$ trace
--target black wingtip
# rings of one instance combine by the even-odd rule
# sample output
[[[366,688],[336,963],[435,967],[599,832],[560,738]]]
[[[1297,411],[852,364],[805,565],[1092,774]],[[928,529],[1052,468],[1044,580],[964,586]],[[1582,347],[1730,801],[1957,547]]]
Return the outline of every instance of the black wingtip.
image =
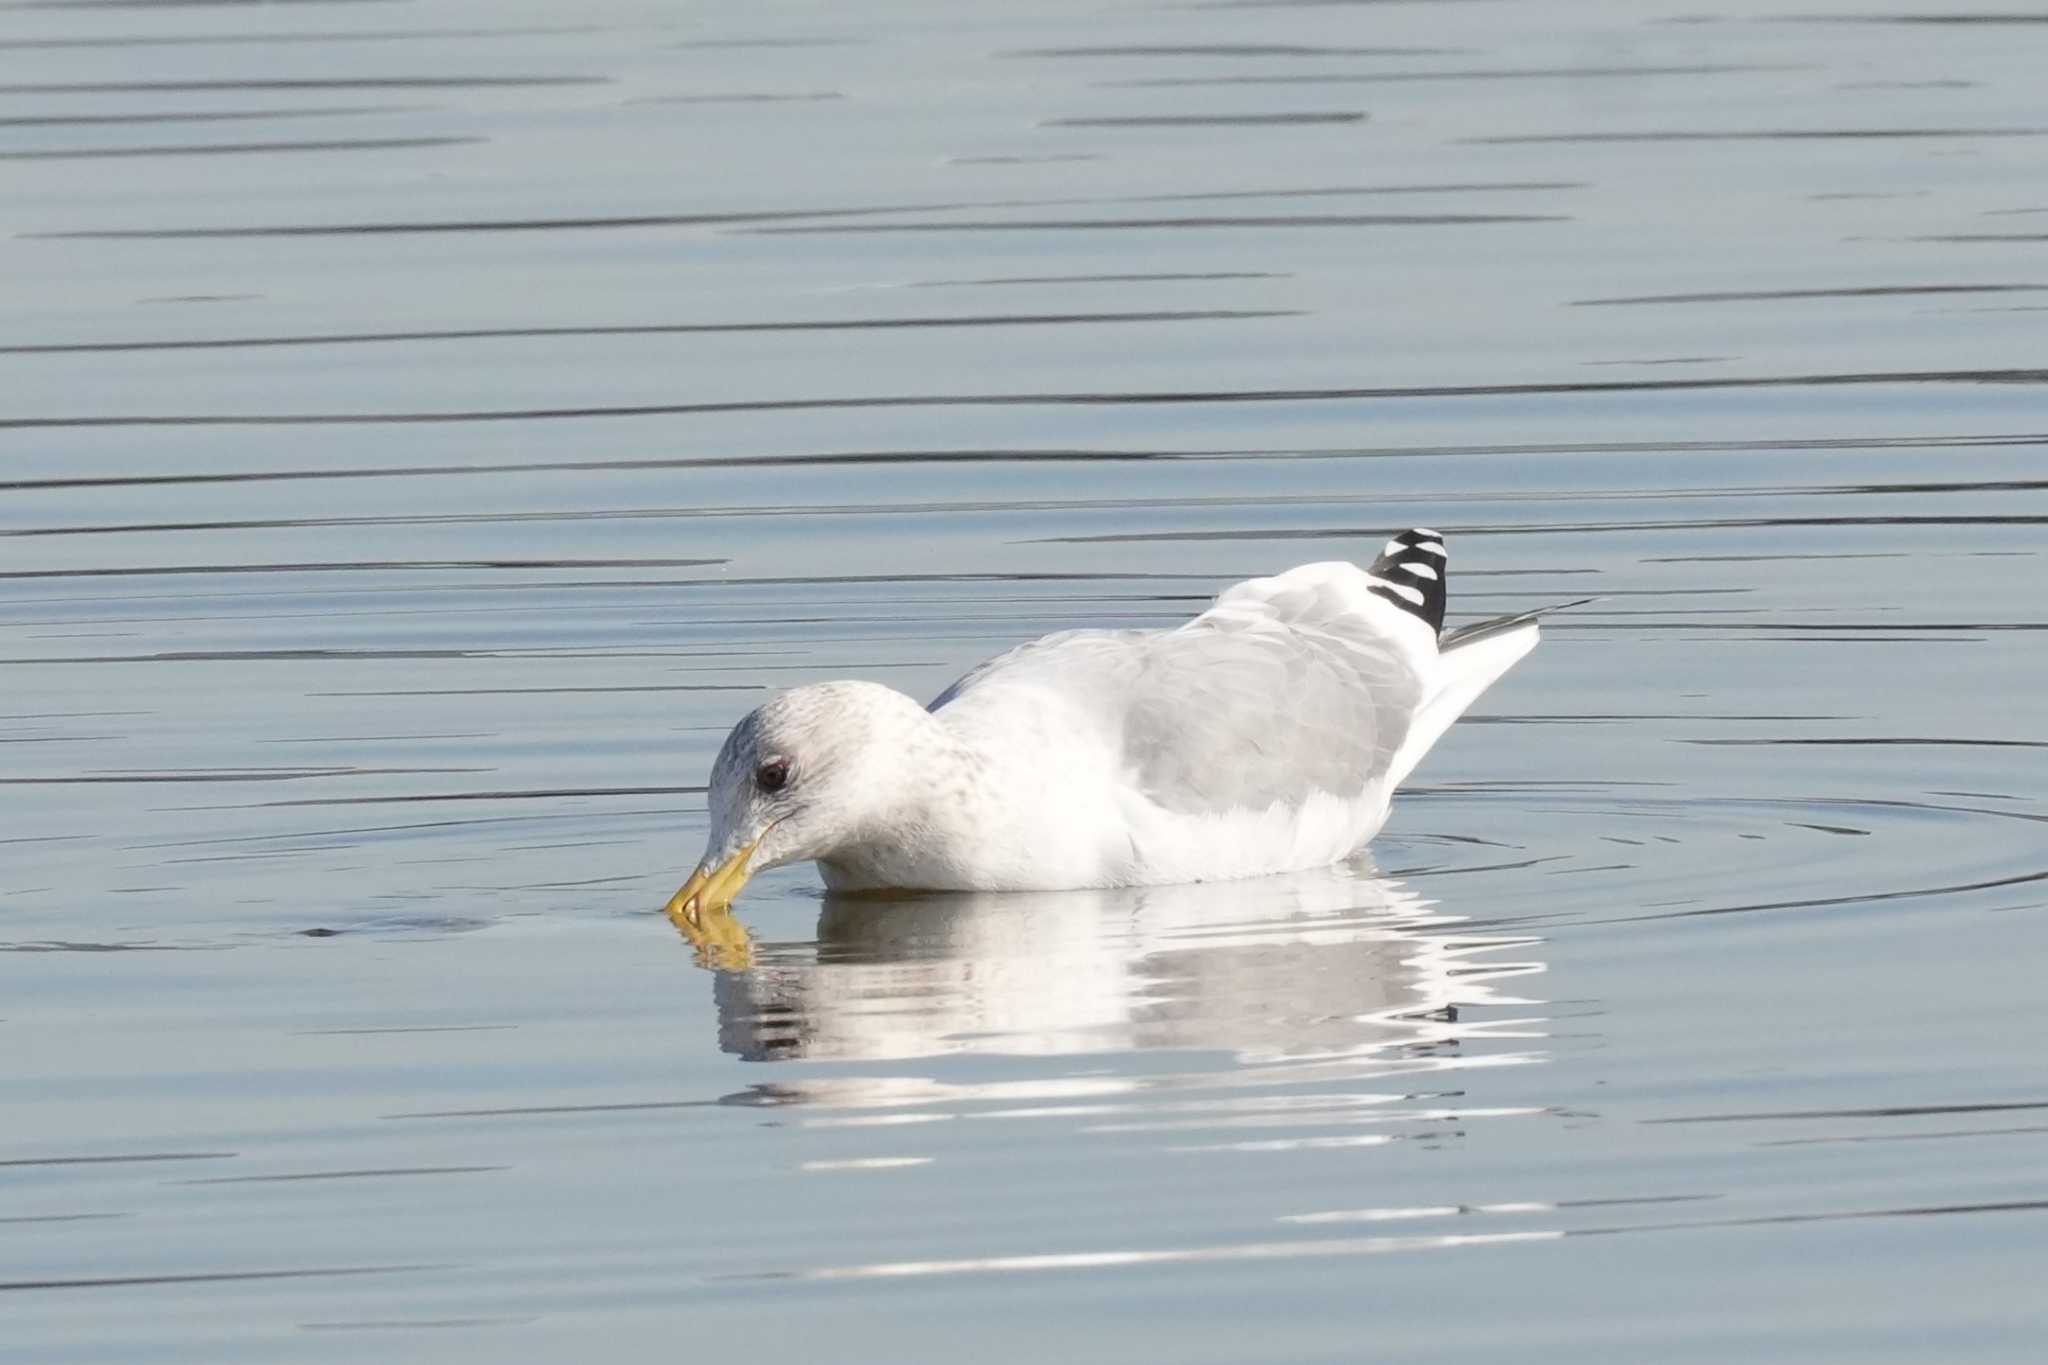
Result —
[[[1592,596],[1471,623],[1453,630],[1440,638],[1440,648],[1447,652],[1456,647],[1488,638],[1539,620],[1553,614],[1605,600],[1598,596]]]
[[[1367,571],[1377,581],[1369,591],[1425,622],[1434,633],[1441,633],[1445,613],[1447,588],[1447,554],[1441,534],[1427,528],[1414,528],[1395,535]]]

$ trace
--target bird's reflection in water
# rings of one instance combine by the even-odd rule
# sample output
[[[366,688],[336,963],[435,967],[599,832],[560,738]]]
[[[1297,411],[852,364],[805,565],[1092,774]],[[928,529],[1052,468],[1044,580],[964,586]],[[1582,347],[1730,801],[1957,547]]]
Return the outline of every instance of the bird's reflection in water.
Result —
[[[1380,1074],[1456,1066],[1460,1044],[1480,1034],[1459,1012],[1473,1007],[1528,1004],[1503,991],[1503,979],[1542,971],[1540,963],[1502,960],[1533,940],[1459,933],[1459,921],[1359,860],[1332,868],[1253,881],[1089,891],[828,898],[812,942],[749,944],[715,978],[721,1046],[749,1060],[903,1059],[965,1053],[1047,1056],[1163,1049],[1220,1049],[1235,1055],[1239,1068],[1329,1062],[1351,1075],[1369,1057]],[[1535,1021],[1502,1019],[1488,1009],[1485,1037],[1527,1037]]]

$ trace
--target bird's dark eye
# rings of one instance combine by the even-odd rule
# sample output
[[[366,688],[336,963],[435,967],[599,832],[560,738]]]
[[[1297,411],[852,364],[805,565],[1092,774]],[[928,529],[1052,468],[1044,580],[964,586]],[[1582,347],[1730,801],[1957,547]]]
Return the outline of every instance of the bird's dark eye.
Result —
[[[790,764],[786,758],[775,758],[763,763],[757,768],[756,775],[757,786],[764,792],[773,794],[783,789],[789,780]]]

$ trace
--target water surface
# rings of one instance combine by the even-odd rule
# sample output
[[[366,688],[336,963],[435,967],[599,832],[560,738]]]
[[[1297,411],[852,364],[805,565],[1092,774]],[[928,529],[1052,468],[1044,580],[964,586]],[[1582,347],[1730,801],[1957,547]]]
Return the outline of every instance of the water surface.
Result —
[[[2035,16],[1602,4],[726,7],[410,4],[15,6],[0,21],[4,314],[0,382],[0,1291],[10,1343],[46,1360],[513,1359],[726,1352],[782,1358],[1072,1360],[2030,1359],[2041,1334],[2044,893],[2042,546],[2048,236]],[[706,964],[654,913],[701,851],[703,775],[728,725],[776,687],[862,675],[926,696],[1006,644],[1069,624],[1168,624],[1240,577],[1370,549],[1414,522],[1448,532],[1460,619],[1592,595],[1432,755],[1371,851],[1339,869],[1240,885],[1050,896],[827,902],[809,868],[757,880],[745,953]]]

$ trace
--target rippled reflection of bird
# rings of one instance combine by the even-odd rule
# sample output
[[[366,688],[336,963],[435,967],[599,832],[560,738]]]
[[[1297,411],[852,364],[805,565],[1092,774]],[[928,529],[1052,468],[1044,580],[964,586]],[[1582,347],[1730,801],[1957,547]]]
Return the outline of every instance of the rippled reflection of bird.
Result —
[[[710,835],[703,862],[667,908],[686,933],[703,934],[754,870],[815,859],[829,888],[1011,890],[1147,885],[1235,878],[1326,865],[1356,850],[1384,824],[1393,792],[1458,715],[1538,641],[1534,617],[1509,617],[1442,635],[1448,560],[1440,535],[1421,528],[1396,535],[1368,569],[1344,562],[1314,563],[1231,587],[1194,620],[1172,630],[1076,630],[1024,644],[972,670],[927,707],[876,683],[825,682],[782,693],[743,719],[724,742],[709,783]]]
[[[1161,1049],[1226,1049],[1248,1064],[1315,1058],[1428,1069],[1429,1048],[1454,1046],[1468,1031],[1455,1022],[1460,1007],[1518,1002],[1495,983],[1542,970],[1540,963],[1501,960],[1500,951],[1528,941],[1476,935],[1361,859],[1263,881],[1254,900],[1225,883],[1055,892],[828,897],[812,941],[779,941],[715,983],[722,1047],[752,1060],[904,1058],[967,1052],[1046,1055]]]

